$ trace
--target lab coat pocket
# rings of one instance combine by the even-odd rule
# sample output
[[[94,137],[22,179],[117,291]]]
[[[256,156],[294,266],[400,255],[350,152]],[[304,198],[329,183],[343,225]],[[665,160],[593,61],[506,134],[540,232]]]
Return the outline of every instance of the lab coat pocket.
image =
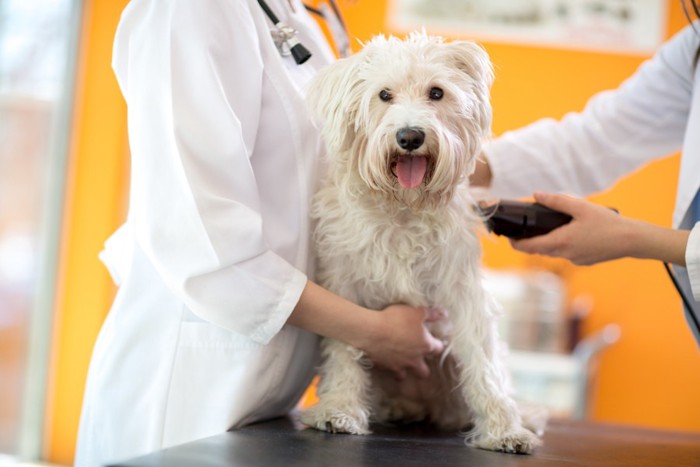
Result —
[[[251,415],[263,402],[275,378],[274,371],[269,368],[279,352],[276,344],[261,345],[244,336],[205,322],[181,322],[178,345],[173,364],[172,376],[169,390],[166,420],[164,431],[164,445],[171,445],[223,432]]]

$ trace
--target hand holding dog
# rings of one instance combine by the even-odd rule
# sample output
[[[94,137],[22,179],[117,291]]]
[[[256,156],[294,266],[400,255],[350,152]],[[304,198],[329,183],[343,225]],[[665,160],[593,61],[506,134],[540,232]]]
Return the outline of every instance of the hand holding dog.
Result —
[[[444,317],[439,311],[400,304],[390,305],[382,311],[375,311],[358,305],[336,295],[314,283],[309,281],[301,296],[297,306],[287,322],[290,324],[326,337],[337,339],[362,351],[376,365],[396,372],[399,378],[405,377],[409,369],[419,376],[426,377],[430,374],[425,361],[425,356],[441,353],[444,346],[442,342],[431,335],[423,323],[436,321]]]
[[[375,319],[376,323],[370,327],[374,334],[368,336],[367,342],[358,347],[363,350],[369,359],[378,366],[394,371],[400,379],[405,379],[408,369],[424,379],[431,374],[424,358],[430,355],[439,355],[444,349],[443,342],[433,337],[423,324],[427,322],[437,321],[443,317],[440,313],[430,309],[418,308],[400,304],[396,304],[386,308],[381,312],[376,313]]]

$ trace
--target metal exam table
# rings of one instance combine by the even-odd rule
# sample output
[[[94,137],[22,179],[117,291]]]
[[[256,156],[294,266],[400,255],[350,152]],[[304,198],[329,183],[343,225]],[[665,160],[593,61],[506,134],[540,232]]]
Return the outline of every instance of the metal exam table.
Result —
[[[334,434],[299,428],[291,416],[261,423],[170,448],[113,465],[113,467],[283,467],[310,466],[356,467],[467,466],[483,467],[538,466],[565,467],[569,466],[664,467],[700,467],[700,433],[687,433],[644,429],[615,425],[576,421],[551,420],[544,436],[544,444],[538,448],[533,455],[517,455],[492,452],[466,447],[460,437],[453,433],[439,432],[424,425],[408,425],[400,427],[373,427],[373,434],[366,436]]]

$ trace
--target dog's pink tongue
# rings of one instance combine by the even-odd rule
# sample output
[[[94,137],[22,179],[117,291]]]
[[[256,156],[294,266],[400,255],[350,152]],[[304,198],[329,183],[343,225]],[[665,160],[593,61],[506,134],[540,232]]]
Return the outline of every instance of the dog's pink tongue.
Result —
[[[408,189],[414,188],[421,184],[426,173],[427,159],[424,157],[400,156],[398,159],[396,169],[396,173],[399,183],[403,188]]]

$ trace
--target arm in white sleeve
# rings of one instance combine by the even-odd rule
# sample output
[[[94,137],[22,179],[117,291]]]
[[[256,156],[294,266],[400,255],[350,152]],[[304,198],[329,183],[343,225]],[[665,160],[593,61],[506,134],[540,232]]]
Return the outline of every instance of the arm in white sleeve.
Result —
[[[132,151],[132,185],[129,220],[134,230],[137,244],[143,249],[167,284],[194,313],[206,320],[264,343],[277,333],[292,311],[306,283],[306,276],[268,248],[264,239],[261,209],[256,178],[249,159],[253,153],[260,113],[263,67],[257,36],[246,1],[184,1],[174,0],[167,2],[139,2],[140,11],[126,12],[147,17],[122,37],[117,36],[114,65],[128,105],[130,143]]]
[[[643,64],[632,77],[625,81],[618,89],[598,94],[591,99],[582,112],[568,114],[560,121],[544,119],[518,130],[508,132],[486,145],[484,149],[492,174],[491,192],[497,197],[516,197],[531,196],[533,191],[567,192],[582,196],[608,187],[620,178],[653,159],[670,154],[681,147],[689,112],[692,92],[692,59],[697,47],[697,39],[692,28],[688,27],[663,46],[654,57]]]

